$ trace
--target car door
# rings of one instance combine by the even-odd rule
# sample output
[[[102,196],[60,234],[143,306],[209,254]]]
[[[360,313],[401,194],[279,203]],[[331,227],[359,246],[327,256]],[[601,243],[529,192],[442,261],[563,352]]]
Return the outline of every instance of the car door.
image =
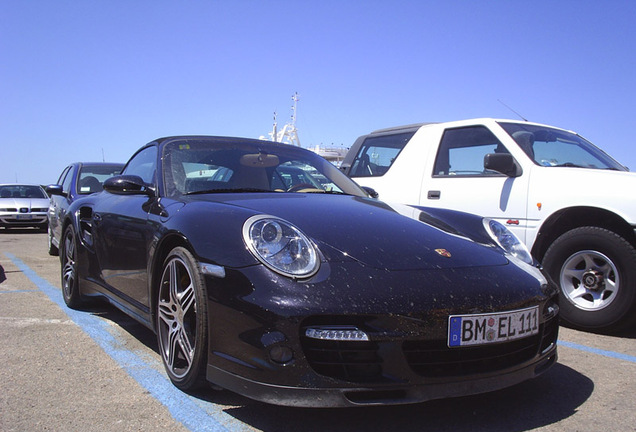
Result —
[[[491,153],[510,153],[504,144],[484,125],[471,126],[446,129],[443,134],[433,166],[428,168],[428,174],[424,178],[421,192],[420,203],[425,206],[445,208],[468,212],[497,219],[508,227],[525,242],[525,230],[527,223],[527,201],[528,175],[512,177],[484,169],[484,155]]]
[[[106,192],[100,195],[93,208],[92,222],[95,248],[103,281],[125,300],[146,313],[149,307],[147,276],[148,251],[157,225],[150,216],[158,204],[158,197],[144,193],[132,194],[118,194]],[[138,175],[149,185],[156,186],[157,146],[150,146],[141,150],[131,159],[122,173],[124,175]]]

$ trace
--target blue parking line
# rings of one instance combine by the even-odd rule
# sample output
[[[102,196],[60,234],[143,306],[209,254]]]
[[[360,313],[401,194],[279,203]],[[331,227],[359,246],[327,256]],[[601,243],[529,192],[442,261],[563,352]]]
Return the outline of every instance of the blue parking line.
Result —
[[[134,379],[156,399],[166,407],[175,420],[179,422],[191,431],[228,432],[237,431],[241,428],[227,426],[228,423],[237,422],[234,418],[211,406],[205,409],[198,405],[197,399],[190,396],[174,387],[167,377],[158,371],[158,364],[152,364],[127,348],[111,333],[110,328],[105,322],[89,313],[76,311],[66,307],[59,289],[53,286],[41,277],[13,254],[5,253],[8,258],[44,293],[56,304],[112,358]]]
[[[611,358],[623,360],[631,362],[636,364],[636,356],[632,356],[607,350],[603,350],[561,340],[558,340],[558,345],[583,351]]]

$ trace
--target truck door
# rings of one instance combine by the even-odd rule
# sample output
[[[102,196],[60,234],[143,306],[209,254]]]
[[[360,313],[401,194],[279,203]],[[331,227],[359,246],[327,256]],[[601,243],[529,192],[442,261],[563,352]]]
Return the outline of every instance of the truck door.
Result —
[[[509,177],[496,172],[484,169],[484,155],[491,153],[510,153],[502,143],[485,125],[446,129],[443,133],[432,171],[423,177],[420,202],[423,206],[447,208],[476,214],[497,219],[512,230],[525,243],[525,230],[527,223],[527,201],[528,175],[522,175],[518,177]]]

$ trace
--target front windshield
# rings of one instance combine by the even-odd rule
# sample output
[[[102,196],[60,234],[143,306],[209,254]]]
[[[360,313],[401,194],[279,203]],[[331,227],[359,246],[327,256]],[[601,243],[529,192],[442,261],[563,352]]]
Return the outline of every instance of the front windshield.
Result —
[[[0,188],[0,198],[25,198],[44,199],[48,199],[48,196],[45,192],[40,186],[34,185],[2,185]]]
[[[263,141],[227,138],[183,138],[167,143],[164,147],[162,156],[165,191],[167,196],[189,195],[204,193],[251,192],[292,192],[346,194],[361,196],[367,196],[358,186],[330,163],[313,152],[296,147]]]
[[[552,167],[572,167],[626,171],[626,168],[588,141],[573,133],[558,129],[521,123],[512,123],[500,122],[501,127],[510,135],[531,159],[538,165]]]

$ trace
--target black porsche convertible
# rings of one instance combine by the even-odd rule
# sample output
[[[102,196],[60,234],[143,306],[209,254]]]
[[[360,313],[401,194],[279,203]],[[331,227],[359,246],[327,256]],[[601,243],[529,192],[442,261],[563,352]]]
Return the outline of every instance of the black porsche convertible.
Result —
[[[66,216],[60,250],[63,297],[69,307],[76,308],[100,296],[154,331],[167,374],[176,386],[187,391],[208,382],[252,398],[274,404],[310,407],[413,403],[432,399],[487,392],[516,384],[544,373],[557,360],[558,306],[555,286],[547,280],[518,239],[499,222],[453,211],[390,205],[376,200],[327,161],[312,152],[293,146],[243,138],[185,136],[159,139],[139,149],[127,163],[121,175],[105,180],[104,191],[73,202]]]

